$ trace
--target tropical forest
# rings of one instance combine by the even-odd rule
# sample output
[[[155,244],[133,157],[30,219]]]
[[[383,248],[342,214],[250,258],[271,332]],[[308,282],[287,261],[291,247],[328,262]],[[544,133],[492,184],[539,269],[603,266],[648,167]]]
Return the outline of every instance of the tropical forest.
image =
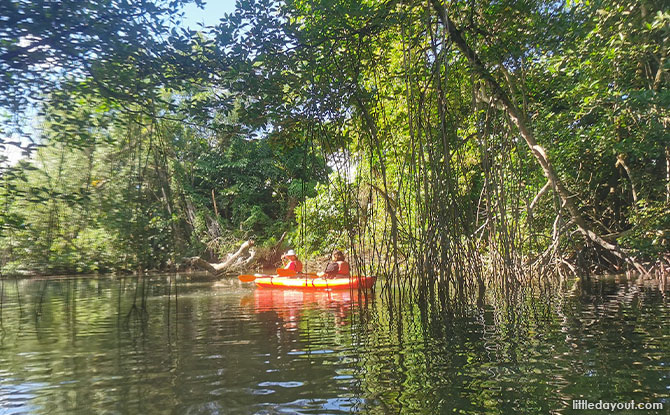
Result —
[[[663,0],[141,0],[1,0],[0,5],[0,414],[109,413],[487,414],[667,413],[670,403],[670,6]],[[196,23],[194,12],[209,20]]]

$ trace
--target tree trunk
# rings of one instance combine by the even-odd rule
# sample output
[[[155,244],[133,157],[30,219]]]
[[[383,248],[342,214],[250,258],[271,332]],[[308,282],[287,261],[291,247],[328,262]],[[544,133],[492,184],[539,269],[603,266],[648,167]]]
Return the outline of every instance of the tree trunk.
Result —
[[[224,262],[218,263],[210,263],[199,257],[190,258],[192,264],[208,271],[216,276],[219,276],[240,270],[249,265],[255,256],[255,251],[249,249],[255,242],[252,240],[248,240],[242,244],[235,254],[229,254],[229,257]],[[244,259],[243,254],[248,251],[250,255]]]
[[[596,243],[619,259],[630,263],[640,270],[640,266],[636,263],[617,246],[609,242],[593,231],[584,218],[574,202],[574,196],[565,187],[559,178],[549,160],[544,149],[537,142],[532,131],[528,127],[523,116],[507,94],[481,61],[478,55],[470,47],[462,36],[461,32],[454,24],[440,0],[431,0],[432,6],[436,11],[441,22],[447,30],[450,38],[467,59],[472,69],[486,84],[490,90],[493,100],[499,102],[507,113],[513,123],[518,129],[520,134],[527,144],[535,158],[542,168],[545,176],[569,213],[572,220],[577,226],[580,232],[588,239]]]

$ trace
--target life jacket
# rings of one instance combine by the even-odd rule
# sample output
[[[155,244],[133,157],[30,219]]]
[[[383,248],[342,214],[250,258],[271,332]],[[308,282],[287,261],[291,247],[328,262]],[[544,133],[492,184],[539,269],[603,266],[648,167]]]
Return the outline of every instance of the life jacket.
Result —
[[[345,261],[337,261],[338,266],[338,270],[337,274],[340,275],[349,276],[350,274],[350,269],[349,264]]]
[[[285,269],[290,269],[296,271],[296,273],[298,273],[302,272],[303,268],[302,264],[299,260],[295,259],[297,260],[291,260],[285,267]]]

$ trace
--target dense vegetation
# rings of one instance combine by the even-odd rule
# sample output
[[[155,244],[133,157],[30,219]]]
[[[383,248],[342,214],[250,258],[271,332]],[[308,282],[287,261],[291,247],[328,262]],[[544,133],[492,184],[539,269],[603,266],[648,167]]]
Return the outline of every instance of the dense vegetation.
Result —
[[[11,2],[1,10],[12,30],[0,29],[0,66],[5,72],[1,86],[9,92],[0,102],[8,115],[5,137],[33,136],[21,146],[33,155],[15,165],[2,167],[0,238],[4,273],[24,269],[52,272],[163,268],[191,255],[219,256],[244,239],[255,238],[261,246],[273,246],[284,231],[290,232],[290,243],[307,256],[324,254],[336,247],[348,249],[360,270],[385,274],[421,289],[420,293],[447,297],[493,275],[507,285],[540,272],[639,269],[666,262],[670,240],[670,80],[667,57],[670,17],[662,1],[621,2],[609,0],[555,2],[536,0],[449,2],[314,0],[243,0],[219,25],[196,32],[177,28],[179,2],[78,1],[33,10],[29,2]],[[39,113],[31,129],[17,116],[35,107]]]

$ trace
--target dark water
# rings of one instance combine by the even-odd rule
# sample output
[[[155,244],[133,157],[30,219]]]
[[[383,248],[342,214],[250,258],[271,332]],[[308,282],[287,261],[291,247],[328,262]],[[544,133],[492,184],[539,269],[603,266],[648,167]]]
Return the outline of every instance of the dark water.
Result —
[[[64,279],[2,282],[0,342],[0,414],[154,414],[325,414],[348,413],[381,414],[528,414],[613,413],[609,411],[581,411],[572,409],[572,400],[663,403],[664,410],[614,412],[644,414],[670,414],[670,287],[660,280],[605,278],[542,294],[527,292],[508,302],[490,299],[484,307],[466,307],[458,318],[445,314],[423,320],[416,304],[395,304],[393,319],[382,293],[367,299],[345,292],[325,293],[261,290],[231,280],[218,285],[165,276],[138,282],[136,278]]]

